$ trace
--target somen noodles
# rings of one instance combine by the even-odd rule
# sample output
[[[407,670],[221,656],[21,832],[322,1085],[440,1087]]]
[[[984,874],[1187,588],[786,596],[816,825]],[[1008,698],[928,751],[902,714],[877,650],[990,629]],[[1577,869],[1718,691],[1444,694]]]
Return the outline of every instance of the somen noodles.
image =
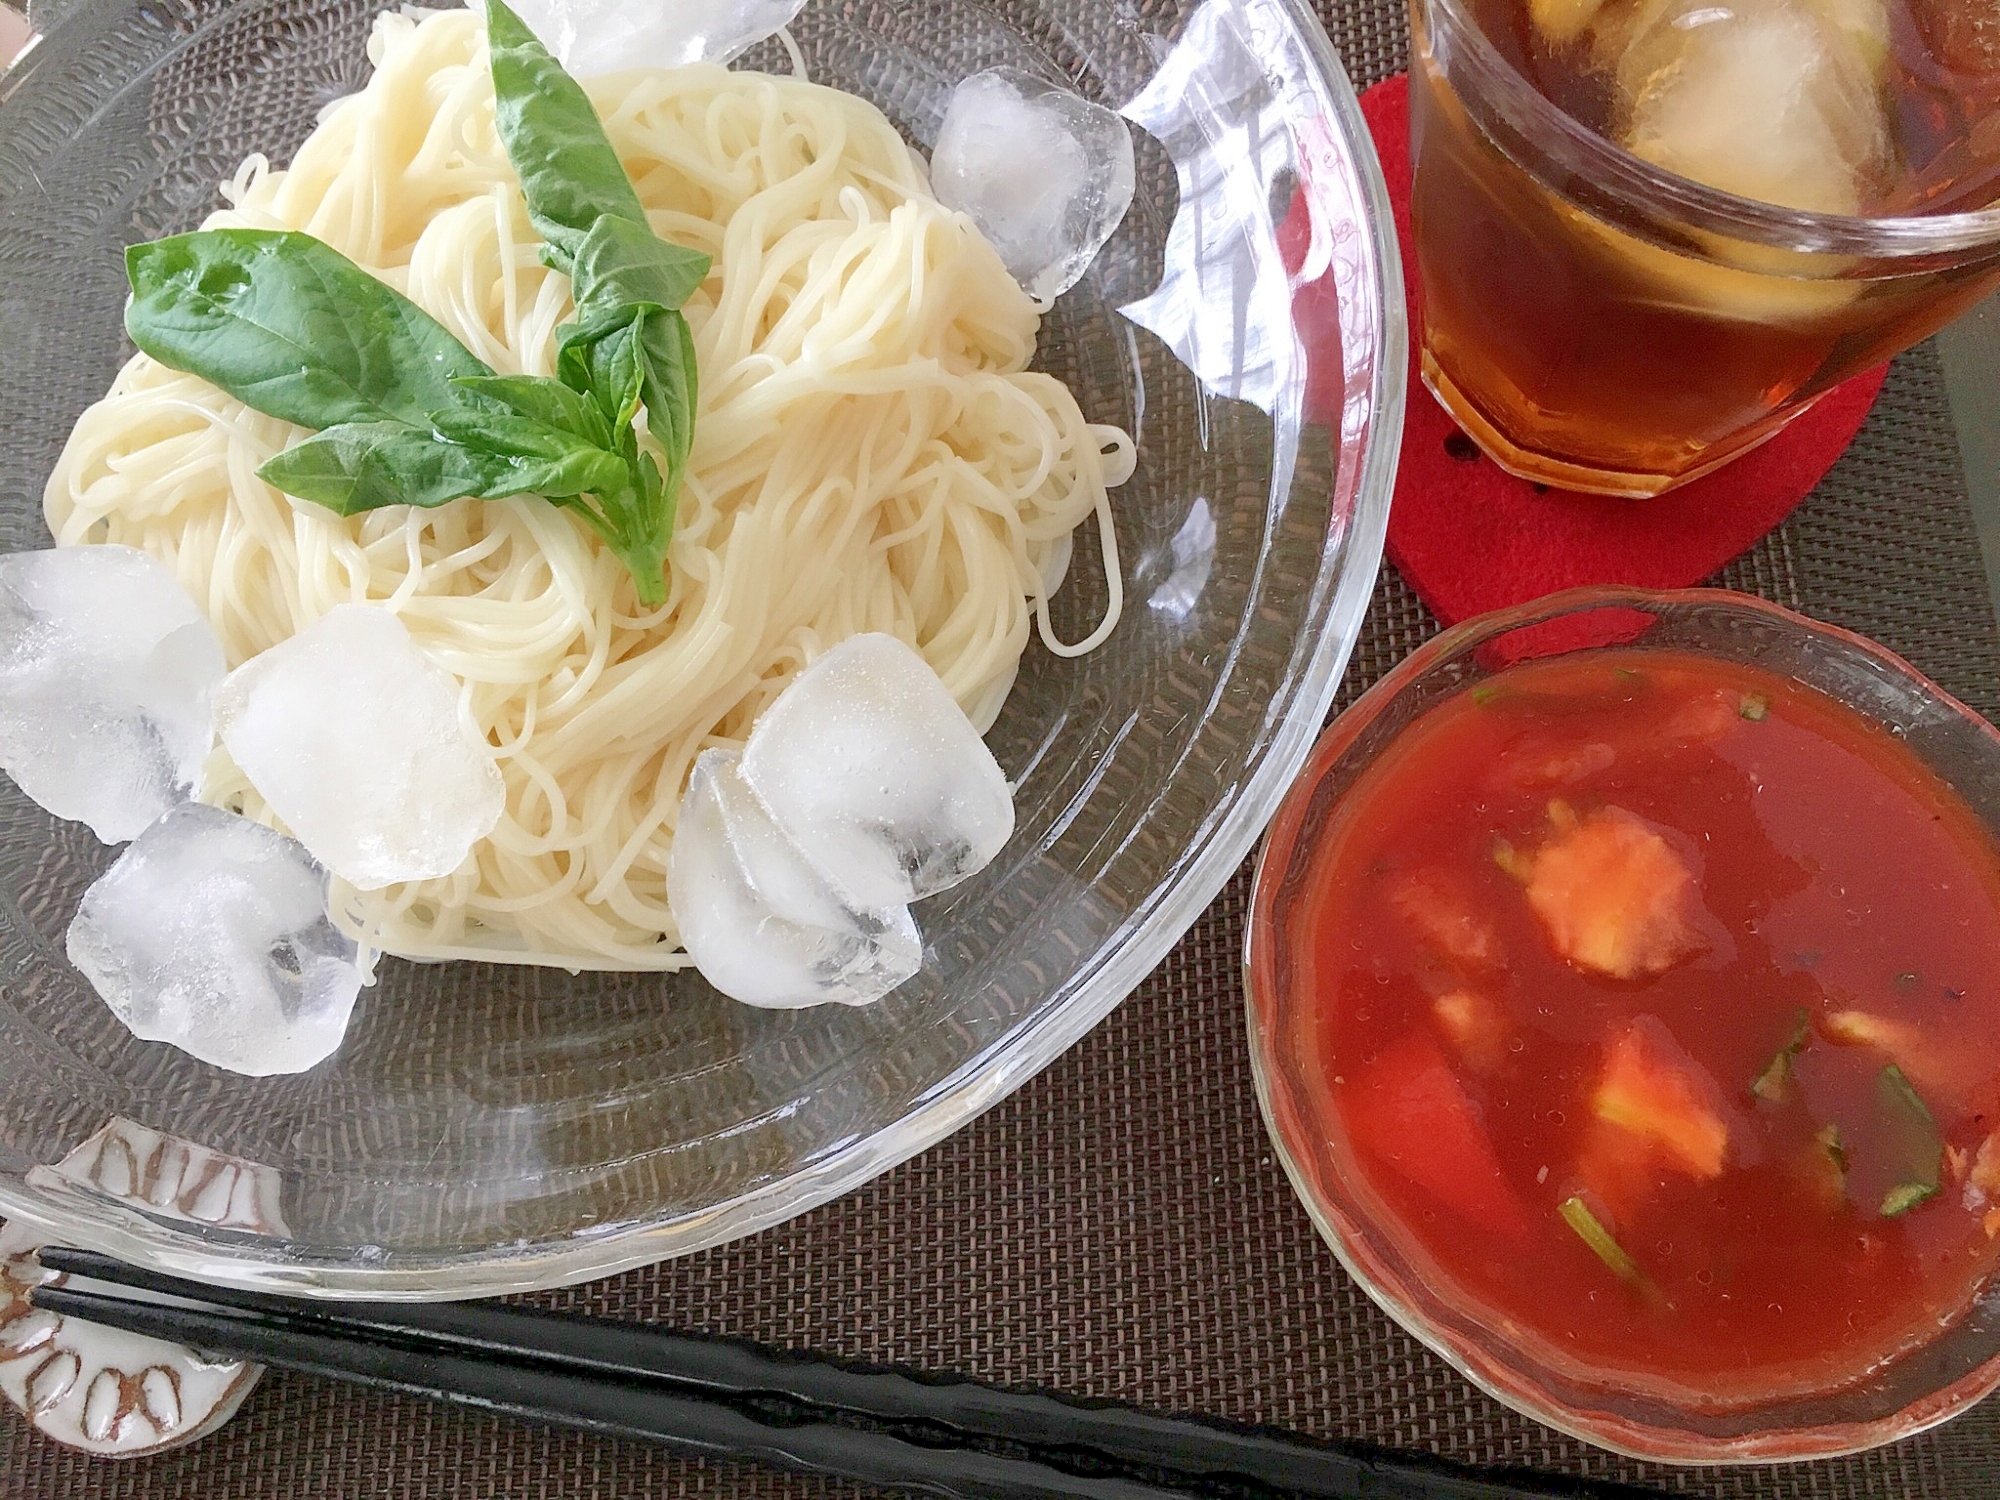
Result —
[[[577,519],[534,500],[386,509],[348,518],[286,498],[254,471],[303,434],[141,354],[78,423],[46,491],[47,518],[58,544],[121,541],[167,561],[213,624],[234,667],[349,600],[383,603],[462,685],[463,708],[495,750],[507,789],[503,820],[452,876],[365,893],[335,885],[340,921],[384,951],[420,958],[473,957],[583,967],[665,969],[683,964],[664,878],[680,793],[702,748],[740,743],[759,713],[818,652],[860,631],[886,631],[914,644],[982,729],[997,715],[1037,618],[1050,650],[1085,651],[1115,625],[1120,594],[1107,488],[1130,476],[1133,444],[1120,429],[1088,423],[1060,380],[1031,371],[1038,313],[970,223],[933,200],[919,164],[881,113],[853,96],[800,81],[701,65],[592,80],[588,92],[661,237],[715,257],[708,279],[687,305],[701,375],[695,446],[671,541],[665,605],[641,613],[628,572]],[[379,19],[369,47],[377,71],[364,91],[331,107],[285,171],[249,159],[209,225],[305,230],[404,292],[500,373],[551,374],[557,326],[572,315],[569,280],[546,267],[495,124],[482,21],[458,11]],[[1051,634],[1045,600],[1067,565],[1072,529],[1096,514],[1111,588],[1109,616],[1085,639],[1065,646]],[[197,791],[202,800],[275,822],[248,781],[218,748]]]

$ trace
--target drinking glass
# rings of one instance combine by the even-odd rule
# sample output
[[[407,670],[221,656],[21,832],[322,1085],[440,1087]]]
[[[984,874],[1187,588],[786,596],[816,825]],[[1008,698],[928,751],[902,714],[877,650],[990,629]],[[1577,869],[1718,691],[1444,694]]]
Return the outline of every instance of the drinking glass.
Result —
[[[1464,0],[1412,0],[1411,136],[1414,228],[1422,299],[1422,375],[1429,389],[1487,454],[1511,473],[1552,486],[1619,496],[1649,497],[1707,473],[1768,439],[1832,387],[1927,337],[2000,283],[2000,208],[1869,218],[1772,206],[1694,182],[1632,154],[1559,108],[1501,53]]]

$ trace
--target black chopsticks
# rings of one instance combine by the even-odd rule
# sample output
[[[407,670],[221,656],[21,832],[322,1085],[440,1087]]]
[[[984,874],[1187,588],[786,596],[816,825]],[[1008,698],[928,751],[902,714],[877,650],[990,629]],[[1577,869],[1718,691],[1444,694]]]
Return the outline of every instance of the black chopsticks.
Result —
[[[1025,1500],[1030,1497],[1118,1500],[1306,1496],[1321,1500],[1522,1500],[1526,1497],[1635,1500],[1646,1491],[1522,1472],[1480,1473],[1371,1449],[1318,1443],[1289,1434],[989,1387],[969,1380],[862,1366],[630,1324],[477,1303],[409,1304],[321,1303],[208,1286],[134,1268],[94,1252],[49,1248],[39,1254],[47,1269],[106,1285],[41,1287],[33,1300],[53,1312],[300,1372],[422,1396],[547,1424],[653,1441],[702,1455],[740,1457],[960,1500]]]

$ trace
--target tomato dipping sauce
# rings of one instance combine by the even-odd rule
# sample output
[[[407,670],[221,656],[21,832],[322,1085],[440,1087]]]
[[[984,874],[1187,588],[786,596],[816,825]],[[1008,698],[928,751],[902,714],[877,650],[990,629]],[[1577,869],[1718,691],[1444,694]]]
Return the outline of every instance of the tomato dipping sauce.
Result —
[[[2000,1258],[2000,849],[1959,797],[1888,732],[1804,684],[1691,652],[1586,651],[1514,667],[1434,707],[1399,736],[1343,798],[1319,843],[1287,942],[1316,1011],[1314,1042],[1335,1136],[1409,1258],[1484,1322],[1553,1359],[1629,1385],[1726,1402],[1837,1388],[1932,1336],[1965,1310]]]

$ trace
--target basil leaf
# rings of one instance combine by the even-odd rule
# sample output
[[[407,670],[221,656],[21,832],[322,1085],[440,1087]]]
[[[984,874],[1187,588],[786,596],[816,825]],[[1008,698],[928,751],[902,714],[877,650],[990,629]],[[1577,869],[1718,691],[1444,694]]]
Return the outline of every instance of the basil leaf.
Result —
[[[615,456],[579,443],[563,453],[519,456],[450,440],[433,431],[398,422],[344,424],[327,429],[278,454],[259,469],[259,475],[284,492],[346,516],[399,503],[429,508],[462,498],[496,500],[530,493],[560,503],[601,487],[621,489],[628,483],[626,465]]]
[[[1892,1062],[1878,1073],[1876,1091],[1878,1110],[1884,1126],[1882,1142],[1899,1175],[1901,1185],[1887,1196],[1880,1211],[1885,1217],[1901,1213],[1929,1195],[1911,1196],[1915,1189],[1928,1188],[1934,1192],[1941,1180],[1944,1142],[1935,1117],[1902,1070]]]
[[[685,381],[658,379],[657,330],[685,326],[679,315],[650,300],[623,300],[633,290],[683,299],[706,271],[708,258],[661,244],[638,222],[596,215],[590,275],[620,295],[565,332],[560,361],[564,380],[497,375],[416,305],[310,235],[252,230],[207,231],[134,247],[127,254],[133,293],[126,320],[135,342],[161,362],[208,380],[259,411],[321,431],[266,462],[260,475],[291,496],[349,515],[391,505],[435,506],[460,498],[499,499],[530,493],[577,511],[631,569],[642,604],[660,604],[674,493],[639,446],[632,424],[647,392],[685,392]],[[680,479],[674,432],[686,433],[692,410],[662,407],[675,487]],[[671,362],[681,361],[679,336],[665,342]]]
[[[337,424],[281,452],[258,469],[260,477],[288,494],[348,516],[389,505],[434,506],[506,485],[515,465],[502,456],[482,453],[442,439],[429,430],[399,421]]]
[[[587,324],[571,325],[562,331],[558,359],[558,376],[575,390],[596,394],[607,420],[618,426],[636,414],[631,381],[635,364],[639,379],[638,394],[647,409],[651,433],[668,455],[671,470],[678,474],[691,450],[693,413],[697,397],[696,359],[690,327],[681,313],[652,304],[639,304],[603,310]],[[625,338],[636,332],[636,346],[628,350]]]
[[[1940,1190],[1937,1182],[1906,1182],[1898,1184],[1887,1191],[1878,1211],[1882,1217],[1898,1217],[1936,1195]]]
[[[591,478],[567,493],[621,488],[630,482],[624,458],[573,434],[512,413],[494,413],[463,409],[448,409],[432,415],[432,429],[445,440],[510,459],[541,461],[562,466],[565,473]]]
[[[644,509],[644,524],[648,527],[647,536],[658,539],[651,554],[653,569],[664,572],[666,554],[676,518],[678,498],[682,476],[676,471],[670,482],[661,472],[650,456],[642,453],[639,457],[638,469],[642,477],[641,502]]]
[[[620,318],[586,326],[571,325],[560,338],[557,363],[558,375],[571,388],[590,397],[613,432],[623,440],[639,410],[644,390],[646,373],[640,334],[646,319],[660,310],[643,305],[619,310]]]
[[[312,428],[394,419],[421,424],[429,411],[453,403],[452,379],[493,373],[446,329],[402,295],[311,235],[292,232],[221,228],[133,246],[126,253],[132,293],[125,324],[136,345],[164,365],[205,379],[259,412]]]
[[[568,275],[600,215],[612,214],[644,226],[645,212],[586,95],[503,0],[486,0],[489,64],[495,89],[497,130],[519,177],[531,222],[549,247],[548,262]]]
[[[615,213],[600,214],[583,241],[570,272],[575,300],[580,312],[629,304],[654,304],[666,309],[679,309],[705,278],[712,264],[709,255],[668,243],[656,236],[643,220],[636,223]]]
[[[594,403],[559,381],[548,377],[496,376],[469,377],[452,382],[455,389],[466,396],[571,433],[601,447],[610,448],[613,437]]]
[[[682,314],[674,310],[647,319],[641,337],[644,360],[644,395],[651,433],[668,457],[671,489],[677,492],[692,446],[694,414],[698,397],[698,370],[690,325]]]
[[[634,577],[642,604],[656,605],[665,599],[663,576],[675,504],[665,488],[660,472],[650,455],[636,451],[632,470],[639,484],[618,494],[600,493],[599,498],[604,507],[606,525],[602,527],[608,543],[617,551]]]
[[[695,356],[690,328],[682,314],[647,303],[613,310],[587,326],[573,326],[562,335],[557,371],[565,383],[592,395],[604,417],[620,435],[627,463],[642,475],[642,484],[619,502],[600,492],[610,523],[604,534],[639,582],[641,602],[654,606],[665,596],[657,581],[667,550],[692,441],[693,412],[697,392]],[[664,478],[650,456],[640,452],[628,428],[643,400],[651,432],[668,458]]]
[[[594,450],[580,448],[567,454],[547,458],[521,457],[512,461],[512,472],[506,480],[497,482],[475,498],[498,499],[524,494],[535,494],[555,504],[566,505],[584,495],[615,490],[627,481],[627,468],[617,456]]]
[[[665,598],[663,570],[676,499],[691,448],[696,379],[692,337],[678,309],[709,271],[709,257],[659,241],[651,232],[642,206],[588,99],[502,0],[486,0],[489,58],[496,98],[496,125],[520,180],[532,223],[546,242],[544,260],[570,276],[578,321],[562,332],[557,363],[559,381],[594,407],[627,471],[624,486],[593,489],[597,506],[577,506],[631,570],[642,603],[655,606]],[[667,456],[666,474],[640,449],[632,425],[643,402],[651,431]],[[552,398],[543,406],[513,408],[518,415],[581,433],[573,415],[559,418]]]
[[[557,371],[559,379],[563,376],[562,351],[569,346],[596,343],[627,328],[645,313],[664,310],[653,304],[635,304],[603,305],[590,309],[588,315],[558,328],[558,352]]]

